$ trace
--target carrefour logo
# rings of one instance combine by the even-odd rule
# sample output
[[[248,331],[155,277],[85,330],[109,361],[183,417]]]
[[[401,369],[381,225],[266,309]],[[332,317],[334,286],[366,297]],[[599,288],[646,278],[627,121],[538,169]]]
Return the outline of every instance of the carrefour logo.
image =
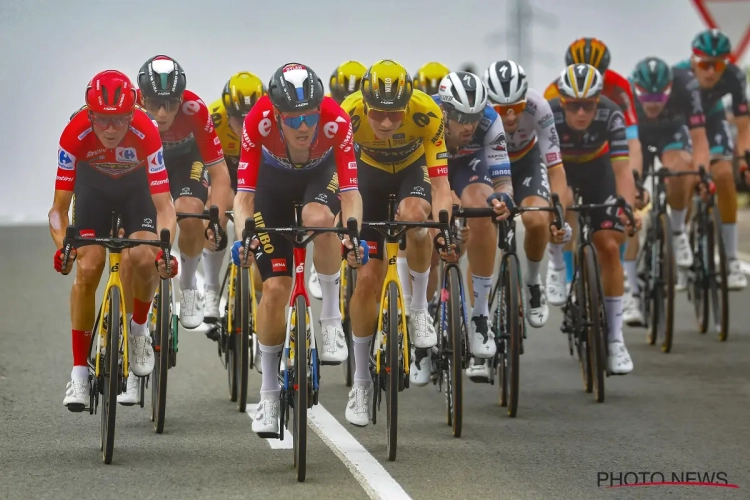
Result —
[[[138,162],[137,158],[136,149],[132,147],[116,147],[116,161],[121,162]]]
[[[71,154],[62,148],[59,148],[58,159],[58,167],[64,170],[74,170],[75,166],[76,158]]]
[[[149,173],[153,174],[165,170],[163,151],[161,147],[158,151],[148,156]]]

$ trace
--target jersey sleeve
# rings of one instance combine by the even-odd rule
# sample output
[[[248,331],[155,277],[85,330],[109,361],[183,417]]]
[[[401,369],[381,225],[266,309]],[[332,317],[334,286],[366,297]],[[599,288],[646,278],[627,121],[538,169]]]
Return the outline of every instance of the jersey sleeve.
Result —
[[[485,110],[484,117],[492,121],[485,135],[484,148],[484,156],[490,177],[494,181],[499,178],[511,176],[511,166],[507,149],[506,136],[502,121],[497,113],[489,105]]]
[[[635,109],[634,96],[630,84],[627,79],[618,73],[608,69],[605,74],[605,78],[611,86],[613,95],[609,97],[618,104],[622,111],[624,117],[626,129],[626,140],[638,139],[638,128],[637,115]]]
[[[607,135],[609,146],[609,153],[611,161],[628,160],[629,156],[628,144],[628,140],[626,136],[626,130],[625,119],[621,110],[612,110],[610,115],[607,127]]]
[[[448,175],[448,169],[447,164],[448,158],[448,154],[444,136],[444,124],[442,111],[434,101],[428,97],[428,105],[425,110],[428,115],[432,114],[435,118],[430,119],[425,128],[425,133],[423,138],[423,142],[428,173],[430,178],[442,177]]]
[[[545,89],[544,96],[545,100],[550,100],[561,96],[557,85],[557,78]]]
[[[210,114],[208,108],[205,103],[196,96],[195,101],[198,105],[197,110],[191,117],[193,122],[193,131],[195,140],[205,165],[209,167],[222,161],[224,156],[220,141],[218,137]]]
[[[560,143],[551,106],[547,100],[540,99],[537,103],[537,110],[534,119],[541,153],[548,170],[562,164],[562,158],[560,150]]]
[[[699,83],[692,73],[685,72],[683,77],[685,81],[681,87],[682,97],[683,100],[682,105],[684,115],[686,116],[689,129],[705,127],[706,121],[702,103]]]
[[[747,82],[747,76],[742,69],[735,67],[733,69],[736,75],[737,85],[735,85],[733,91],[731,92],[733,113],[735,117],[742,116],[748,116],[750,113],[748,109]]]
[[[150,193],[153,195],[170,192],[169,180],[164,161],[164,157],[162,144],[158,128],[146,114],[137,112],[142,119],[138,119],[137,128],[142,131],[144,137],[142,140],[143,149],[147,159],[146,167]]]
[[[74,191],[78,162],[77,156],[81,154],[76,150],[80,144],[75,131],[75,115],[72,121],[67,124],[60,137],[58,153],[58,163],[55,190],[66,191]]]
[[[354,151],[353,134],[351,122],[348,114],[337,104],[331,99],[329,105],[336,117],[334,122],[338,125],[336,134],[334,136],[333,152],[336,165],[340,192],[344,192],[358,189],[358,180],[357,163]]]
[[[247,115],[244,120],[241,141],[240,160],[238,164],[238,174],[237,191],[255,192],[262,155],[262,137],[260,132],[260,128],[263,120],[269,120],[269,127],[271,122],[268,118],[264,118],[263,113],[269,111],[262,105],[267,97],[263,97],[256,104]]]

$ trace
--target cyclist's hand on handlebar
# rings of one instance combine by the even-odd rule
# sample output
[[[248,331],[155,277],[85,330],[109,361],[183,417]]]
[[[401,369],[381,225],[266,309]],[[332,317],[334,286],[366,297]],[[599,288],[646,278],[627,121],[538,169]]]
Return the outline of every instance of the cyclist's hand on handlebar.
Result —
[[[647,206],[650,201],[650,196],[649,192],[645,189],[638,189],[636,193],[635,206],[634,208],[637,210],[640,210]]]
[[[353,244],[346,235],[342,240],[342,245],[344,249],[347,262],[349,266],[356,269],[366,264],[369,260],[369,247],[367,241],[363,240],[360,240],[359,251],[360,263],[357,263],[355,254],[353,250]]]
[[[155,266],[159,274],[162,279],[167,279],[174,278],[178,273],[178,261],[174,256],[170,256],[170,265],[169,274],[167,274],[166,263],[162,249],[158,251],[155,261]]]
[[[64,248],[59,248],[55,253],[53,261],[53,264],[56,271],[64,275],[68,275],[72,271],[73,263],[76,259],[77,253],[75,248],[71,248],[69,256],[65,270],[62,269],[63,262],[64,256]]]
[[[228,239],[227,235],[224,229],[219,224],[219,244],[217,244],[216,237],[213,230],[210,225],[205,228],[204,234],[206,239],[210,244],[209,246],[211,250],[215,251],[219,250],[223,250],[226,248]]]
[[[572,232],[572,228],[566,221],[562,229],[558,229],[554,224],[550,224],[549,228],[551,237],[550,242],[554,244],[562,244],[566,243],[571,240]]]
[[[448,247],[442,234],[438,233],[433,240],[436,249],[441,259],[446,262],[451,263],[457,263],[460,259],[459,247],[454,242]]]
[[[244,256],[245,249],[241,240],[235,241],[232,247],[231,252],[231,257],[234,264],[238,266],[246,267],[250,267],[254,260],[254,252],[258,247],[259,242],[257,239],[253,239],[250,246],[250,251],[248,255],[247,261],[241,262]]]
[[[510,209],[515,208],[515,204],[510,194],[502,192],[494,193],[487,199],[488,204],[493,208],[497,216],[495,220],[499,221],[506,220],[511,214]]]

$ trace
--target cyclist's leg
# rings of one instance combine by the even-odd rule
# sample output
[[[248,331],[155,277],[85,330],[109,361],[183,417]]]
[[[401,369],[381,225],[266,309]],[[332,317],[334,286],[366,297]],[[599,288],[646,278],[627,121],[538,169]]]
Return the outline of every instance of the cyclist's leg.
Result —
[[[429,276],[432,246],[432,241],[429,230],[425,228],[411,230],[407,232],[407,258],[410,271],[412,288],[411,311],[411,326],[410,331],[415,347],[420,348],[431,348],[437,344],[437,336],[428,311],[427,289]],[[398,189],[399,206],[398,211],[398,219],[403,221],[418,222],[423,222],[427,220],[431,211],[431,185],[424,156],[397,174],[401,185]]]
[[[191,218],[182,220],[178,223],[179,227],[178,245],[181,259],[181,265],[179,281],[181,291],[180,310],[180,321],[185,328],[192,329],[201,325],[204,315],[204,305],[203,294],[198,290],[196,274],[205,240],[203,220]],[[192,148],[187,154],[165,160],[169,174],[170,188],[177,212],[194,213],[202,213],[207,199],[208,184],[206,168],[202,162],[196,148]]]
[[[219,307],[220,303],[220,298],[219,294],[221,286],[221,279],[224,268],[224,260],[226,249],[220,250],[212,250],[209,243],[206,239],[202,253],[202,258],[204,277],[204,297],[205,301],[204,318],[218,319],[220,315]],[[225,160],[228,168],[231,189],[236,193],[237,187],[237,175],[238,157],[225,156]],[[208,190],[206,206],[207,208],[211,206],[211,179],[209,174],[208,179]],[[260,279],[256,282],[260,283]]]
[[[545,324],[549,316],[546,293],[542,286],[540,275],[541,265],[549,238],[550,214],[546,212],[527,212],[522,215],[522,220],[526,230],[524,245],[527,261],[527,271],[524,276],[527,289],[526,319],[532,327],[539,328]],[[528,154],[521,159],[512,168],[514,196],[516,203],[522,206],[534,206],[545,207],[550,205],[550,187],[546,165],[542,159],[538,145],[535,145]]]
[[[322,300],[320,316],[320,340],[318,351],[322,362],[340,362],[346,360],[348,354],[345,337],[341,321],[341,312],[339,308],[339,286],[341,263],[341,243],[337,235],[333,233],[317,235],[313,249],[313,260],[316,267],[322,294]],[[308,179],[303,199],[304,207],[302,215],[304,225],[310,227],[334,227],[334,215],[340,213],[339,185],[332,156],[331,161],[327,161],[310,172],[303,174]],[[346,196],[356,195],[356,191],[340,194]]]
[[[567,292],[573,277],[574,268],[573,249],[573,237],[569,242],[559,244],[550,242],[548,246],[549,257],[545,288],[549,303],[556,306],[561,306],[565,304],[567,296]],[[568,176],[566,167],[558,166],[547,171],[552,192],[557,193],[563,207],[571,206],[573,200],[572,191],[569,186],[573,186]],[[575,229],[577,225],[576,213],[572,212],[566,212],[566,222],[571,228]]]
[[[737,233],[737,195],[731,160],[733,155],[734,146],[729,126],[724,113],[722,112],[706,116],[706,131],[709,143],[711,156],[711,174],[717,190],[717,202],[722,224],[721,231],[723,238],[728,265],[727,287],[732,290],[741,290],[747,286],[747,280],[742,270],[737,255],[738,238]]]
[[[685,268],[692,266],[693,256],[685,229],[685,223],[687,211],[697,180],[694,175],[668,179],[667,188],[667,200],[670,207],[672,232],[674,236],[675,261],[678,266]],[[692,162],[692,141],[687,126],[682,126],[674,134],[670,142],[661,147],[661,163],[672,171],[690,171],[694,170]]]
[[[64,405],[82,407],[89,404],[88,361],[90,341],[96,313],[96,292],[105,264],[106,253],[103,247],[92,245],[78,249],[76,261],[76,273],[70,296],[70,308],[72,331],[73,368],[71,374],[71,381],[67,384]],[[109,236],[111,217],[110,213],[112,205],[107,194],[77,183],[75,190],[72,211],[73,216],[71,224],[75,226],[81,236],[88,237],[100,236],[105,237]]]

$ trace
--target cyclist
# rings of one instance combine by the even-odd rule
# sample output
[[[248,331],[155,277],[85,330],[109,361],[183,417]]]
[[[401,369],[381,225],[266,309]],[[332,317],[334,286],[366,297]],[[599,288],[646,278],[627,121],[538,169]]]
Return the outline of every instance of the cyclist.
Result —
[[[516,202],[523,206],[549,206],[550,190],[561,194],[563,205],[571,200],[566,200],[567,183],[559,146],[560,142],[549,103],[536,91],[529,88],[527,78],[522,67],[513,61],[499,61],[492,64],[485,72],[485,81],[488,85],[490,100],[502,119],[506,132],[513,177],[513,184]],[[540,271],[549,238],[550,214],[539,212],[528,212],[521,215],[526,231],[524,245],[527,261],[526,283],[528,287],[526,317],[532,327],[539,328],[545,324],[549,316],[546,291],[542,285]],[[553,305],[563,305],[559,300]]]
[[[260,98],[268,93],[257,75],[243,71],[232,75],[223,89],[221,98],[212,103],[209,108],[212,122],[223,151],[229,174],[232,191],[237,191],[237,171],[240,155],[240,140],[244,118]],[[205,301],[204,318],[215,320],[219,318],[220,290],[220,275],[226,248],[219,250],[210,242],[206,242],[202,254],[204,274],[204,295]],[[211,206],[212,190],[209,185],[207,206]],[[256,284],[261,282],[260,276],[256,274]]]
[[[73,367],[63,403],[72,411],[80,411],[89,404],[88,361],[92,330],[95,322],[95,295],[105,263],[105,248],[93,245],[71,250],[67,269],[62,269],[63,243],[69,221],[68,214],[74,195],[72,221],[81,237],[109,237],[112,209],[122,214],[122,225],[128,238],[154,240],[161,228],[168,228],[173,236],[175,232],[175,211],[169,192],[169,182],[163,161],[162,145],[156,128],[146,113],[136,107],[136,92],[127,76],[116,70],[106,70],[94,76],[86,88],[86,105],[71,117],[60,138],[54,198],[49,214],[50,233],[57,249],[54,258],[54,268],[65,275],[72,271],[72,261],[77,261],[75,280],[71,292],[71,308]],[[129,366],[134,376],[128,378],[127,391],[117,397],[120,403],[135,404],[137,393],[136,377],[147,376],[154,368],[154,354],[147,328],[147,316],[160,277],[154,267],[154,261],[161,258],[161,252],[150,246],[140,246],[125,251],[133,268],[131,283],[125,283],[125,302],[129,333]],[[177,260],[172,262],[173,275],[177,272]]]
[[[690,59],[677,64],[677,67],[691,69],[700,85],[703,110],[706,116],[706,132],[710,148],[711,175],[715,183],[718,195],[718,204],[722,225],[722,232],[728,263],[727,287],[732,290],[742,290],[748,285],[737,256],[737,195],[731,161],[734,154],[734,147],[722,99],[727,94],[731,95],[733,112],[737,129],[737,143],[739,151],[750,151],[750,114],[748,110],[747,85],[746,76],[742,70],[729,61],[731,50],[731,43],[727,36],[719,30],[709,29],[696,35],[692,43],[692,55]],[[740,169],[744,171],[745,159],[739,158]]]
[[[430,96],[413,88],[412,80],[403,66],[392,60],[381,60],[371,66],[363,79],[361,89],[348,97],[341,106],[351,117],[355,141],[358,147],[358,170],[362,192],[364,219],[370,221],[386,221],[389,195],[394,194],[398,197],[398,220],[424,222],[432,214],[435,221],[440,210],[452,211],[452,199],[447,177],[448,171],[442,112]],[[370,344],[377,321],[377,309],[384,277],[383,237],[373,230],[364,227],[361,237],[368,242],[370,260],[359,270],[350,308],[351,312],[355,362],[354,384],[350,392],[345,414],[347,420],[354,425],[365,426],[369,423],[369,405],[372,389],[369,367]],[[411,229],[407,234],[407,257],[412,290],[409,332],[415,348],[428,349],[437,344],[437,336],[428,311],[427,292],[432,242],[427,228]]]
[[[441,63],[432,61],[434,62],[429,62],[420,67],[413,80],[413,87],[431,96],[436,95],[438,92],[440,83],[450,72],[447,66]]]
[[[634,105],[634,101],[630,85],[626,78],[609,68],[611,57],[608,47],[601,40],[594,38],[581,38],[574,41],[568,48],[565,55],[565,63],[567,67],[573,64],[589,64],[595,67],[603,76],[603,85],[602,94],[617,104],[624,115],[626,127],[626,136],[628,143],[630,165],[632,170],[640,175],[642,171],[642,149],[638,136],[638,123]],[[547,291],[550,304],[557,305],[565,302],[565,283],[572,279],[573,256],[570,250],[566,248],[562,267],[548,266],[547,273]],[[555,80],[546,90],[544,96],[547,100],[561,96],[557,86],[559,80]],[[637,240],[626,256],[626,246],[621,247],[621,257],[635,259],[637,252]]]
[[[671,68],[664,60],[654,57],[647,57],[636,64],[631,78],[639,124],[639,137],[643,147],[643,165],[650,165],[657,154],[663,166],[673,171],[697,170],[698,165],[708,165],[709,150],[705,127],[705,118],[701,103],[699,85],[691,71],[680,68]],[[685,231],[685,215],[697,182],[694,176],[671,178],[667,186],[667,198],[671,211],[671,227],[674,237],[674,253],[677,266],[689,268],[693,261],[692,250]],[[624,264],[630,285],[630,292],[625,295],[623,307],[623,321],[630,325],[641,325],[644,321],[640,305],[636,255],[631,258],[628,251]],[[648,147],[655,147],[655,154],[649,151]],[[631,242],[637,245],[638,239],[634,238]]]
[[[439,83],[439,93],[432,98],[441,108],[445,125],[445,143],[449,153],[448,172],[450,186],[463,207],[483,208],[487,206],[487,201],[495,192],[500,193],[507,204],[513,206],[513,188],[503,125],[496,112],[488,104],[487,88],[479,77],[467,72],[451,72]],[[496,348],[494,340],[490,335],[489,304],[497,243],[497,232],[492,220],[488,218],[469,219],[468,226],[472,235],[466,244],[474,296],[470,327],[470,350],[476,358],[486,358],[494,356]],[[430,381],[431,359],[428,352],[420,349],[413,353],[409,379],[417,386],[425,385]]]
[[[362,221],[362,203],[357,187],[357,168],[350,118],[333,99],[324,97],[323,84],[313,70],[303,64],[289,63],[276,70],[268,86],[268,96],[262,97],[245,118],[238,175],[238,192],[235,199],[236,235],[240,240],[244,224],[238,223],[254,215],[259,242],[255,242],[254,255],[263,280],[263,292],[258,308],[256,327],[261,358],[262,377],[260,401],[252,427],[255,433],[278,433],[279,392],[278,369],[286,329],[285,306],[291,292],[293,255],[291,244],[280,235],[263,233],[262,227],[281,227],[294,225],[294,202],[305,203],[302,215],[304,225],[311,227],[334,227],[334,215],[341,211],[343,220],[353,217]],[[341,254],[341,243],[334,233],[319,235],[316,240],[313,254],[323,291],[320,319],[322,330],[319,351],[321,361],[331,363],[344,361],[348,356],[339,307],[339,285]],[[236,241],[232,249],[232,258],[239,266],[243,251],[242,241]],[[344,238],[344,245],[350,245],[348,238]]]
[[[206,105],[197,95],[186,89],[186,77],[182,67],[173,59],[160,54],[147,60],[139,70],[137,81],[141,103],[155,117],[161,136],[172,196],[177,212],[202,213],[207,200],[209,173],[212,181],[212,203],[218,205],[221,213],[231,208],[233,195],[228,172],[220,142],[216,134]],[[197,289],[196,274],[205,242],[203,221],[199,219],[185,219],[179,222],[180,230],[178,241],[182,266],[179,282],[181,291],[180,308],[180,323],[189,330],[198,327],[204,319],[204,295]],[[222,226],[226,228],[226,220],[222,214]]]
[[[558,85],[561,96],[550,101],[561,148],[568,184],[580,193],[584,203],[598,204],[614,201],[619,192],[632,207],[635,200],[635,183],[628,161],[625,120],[618,105],[602,95],[603,77],[592,65],[574,64],[563,70]],[[610,209],[602,209],[591,213],[592,241],[598,253],[603,288],[607,323],[609,328],[608,350],[609,371],[614,374],[626,374],[632,371],[633,364],[624,342],[622,328],[622,300],[624,283],[622,265],[618,250],[625,241],[624,222]],[[554,242],[551,246],[551,262],[558,265],[562,263],[562,245]],[[637,227],[641,219],[637,213],[634,216]]]

